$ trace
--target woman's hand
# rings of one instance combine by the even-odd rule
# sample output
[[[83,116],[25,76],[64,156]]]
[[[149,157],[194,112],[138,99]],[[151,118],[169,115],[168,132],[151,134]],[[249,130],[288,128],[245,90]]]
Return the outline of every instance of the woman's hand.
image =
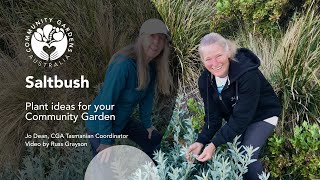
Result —
[[[196,158],[198,161],[203,162],[210,160],[212,158],[214,151],[215,153],[216,148],[214,144],[212,143],[211,143],[203,150],[202,154],[198,155],[200,156]]]
[[[153,129],[154,130],[155,130],[157,129],[153,126],[151,126],[151,127],[147,129],[148,133],[148,139],[151,139]]]
[[[191,153],[197,155],[199,154],[204,145],[202,143],[196,142],[191,145],[189,147],[186,154],[186,158],[189,162],[191,161],[190,156],[189,154]]]

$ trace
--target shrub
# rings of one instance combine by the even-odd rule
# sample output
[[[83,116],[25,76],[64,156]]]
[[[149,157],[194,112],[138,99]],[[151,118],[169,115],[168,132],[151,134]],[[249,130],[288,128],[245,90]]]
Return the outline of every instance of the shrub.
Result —
[[[187,106],[191,116],[192,124],[192,128],[197,132],[201,132],[202,127],[204,124],[204,118],[205,112],[204,114],[204,109],[203,105],[200,104],[199,101],[196,101],[192,98],[190,98],[187,103]]]
[[[192,127],[191,120],[186,109],[185,110],[184,102],[181,101],[182,97],[180,96],[177,100],[176,107],[174,111],[174,115],[170,122],[169,128],[173,134],[173,142],[169,142],[170,138],[165,138],[164,142],[165,144],[161,149],[161,150],[155,153],[155,159],[159,165],[155,168],[145,165],[140,169],[136,171],[135,175],[130,180],[140,180],[143,176],[145,180],[149,177],[153,177],[157,180],[168,179],[174,180],[183,179],[205,179],[209,180],[222,179],[229,179],[231,180],[242,179],[242,175],[247,172],[247,166],[256,160],[251,158],[253,152],[257,150],[257,148],[243,146],[239,147],[240,142],[238,140],[239,136],[234,139],[233,143],[228,143],[227,146],[222,147],[218,147],[212,159],[204,163],[187,163],[185,156],[188,145],[194,142],[196,135]],[[267,179],[270,175],[265,173],[259,177],[261,179]]]
[[[295,179],[316,179],[320,178],[320,140],[320,130],[319,125],[315,124],[310,124],[304,121],[301,126],[296,126],[294,129],[294,133],[293,137],[288,138],[284,136],[274,135],[269,140],[269,148],[270,154],[265,158],[267,161],[267,166],[272,176],[277,178],[284,179],[294,178]]]
[[[213,22],[213,27],[214,31],[220,32],[227,35],[234,35],[238,33],[238,29],[243,29],[256,35],[279,37],[282,33],[282,30],[286,29],[290,20],[295,12],[303,12],[311,6],[315,6],[319,4],[319,0],[305,0],[301,1],[293,0],[259,0],[261,1],[253,0],[217,0],[215,6],[215,19]]]
[[[217,0],[215,6],[216,13],[215,16],[215,20],[213,23],[213,30],[220,32],[227,32],[230,36],[237,32],[239,28],[243,28],[250,32],[257,34],[267,35],[277,33],[275,34],[279,34],[279,26],[278,24],[279,20],[285,16],[288,4],[288,0],[283,0],[279,1],[273,0],[264,0],[260,1],[250,0],[237,0],[233,1],[229,0]]]

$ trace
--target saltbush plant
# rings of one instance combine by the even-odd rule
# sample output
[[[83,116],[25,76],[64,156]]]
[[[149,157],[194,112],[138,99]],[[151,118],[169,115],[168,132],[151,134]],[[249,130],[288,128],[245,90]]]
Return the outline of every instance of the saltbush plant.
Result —
[[[251,163],[256,161],[255,159],[251,159],[252,153],[258,149],[251,146],[239,146],[240,142],[238,140],[240,136],[236,137],[232,143],[227,143],[227,145],[223,147],[218,147],[212,159],[204,163],[197,162],[193,157],[194,162],[192,163],[187,162],[185,156],[188,146],[195,141],[196,135],[192,127],[191,119],[180,96],[177,100],[176,107],[174,111],[174,115],[170,122],[169,129],[172,130],[173,138],[173,142],[169,142],[170,139],[164,138],[165,146],[162,146],[161,150],[155,153],[155,159],[159,165],[153,168],[149,165],[145,165],[136,171],[131,180],[149,179],[156,180],[162,180],[167,179],[174,180],[178,180],[182,179],[187,180],[191,179],[204,180],[214,180],[218,179],[239,180],[244,178],[242,176],[248,171],[247,166]],[[270,174],[263,173],[260,177],[260,179],[268,179]]]

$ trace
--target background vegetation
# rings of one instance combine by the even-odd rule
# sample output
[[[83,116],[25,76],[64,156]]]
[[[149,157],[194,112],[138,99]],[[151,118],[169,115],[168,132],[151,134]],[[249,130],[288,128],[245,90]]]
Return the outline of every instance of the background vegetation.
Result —
[[[45,0],[23,0],[18,3],[8,0],[0,2],[0,121],[0,144],[6,147],[0,149],[0,162],[14,162],[12,168],[2,172],[1,177],[11,179],[11,177],[29,177],[26,172],[33,170],[27,167],[39,167],[40,176],[49,177],[56,170],[51,163],[60,162],[67,166],[71,165],[70,154],[74,153],[79,157],[84,157],[74,171],[73,177],[81,177],[90,158],[86,158],[82,155],[90,151],[89,147],[76,152],[71,149],[52,150],[44,153],[24,147],[23,138],[26,132],[50,132],[54,131],[85,132],[81,123],[77,129],[73,124],[36,123],[26,123],[24,119],[24,102],[29,101],[40,103],[47,101],[59,101],[63,103],[83,102],[90,103],[95,94],[95,86],[102,82],[107,63],[111,55],[136,37],[137,31],[144,20],[153,17],[161,17],[171,30],[173,54],[171,65],[179,95],[183,95],[182,101],[188,106],[192,123],[191,129],[181,125],[181,132],[200,130],[203,122],[203,110],[197,87],[197,80],[203,68],[197,53],[197,46],[202,36],[212,31],[219,32],[237,42],[240,46],[249,48],[261,58],[260,69],[272,85],[282,102],[283,110],[275,133],[264,148],[263,161],[267,172],[275,179],[320,179],[319,149],[320,99],[320,68],[320,29],[319,0],[305,0],[301,1],[289,0],[276,1],[272,0],[234,0],[203,1],[171,0],[135,1],[109,1],[103,0],[89,1],[81,0],[76,2],[60,0],[50,2]],[[27,55],[23,47],[25,33],[30,24],[40,17],[60,17],[73,29],[76,42],[73,62],[53,70],[45,70],[45,75],[58,74],[63,78],[78,77],[82,74],[89,78],[92,88],[87,91],[62,91],[25,90],[24,85],[24,78],[28,75],[42,76],[43,70],[26,60]],[[171,119],[172,106],[175,101],[175,93],[170,97],[157,96],[154,119],[159,129],[166,128],[165,124]],[[172,151],[170,144],[174,143],[174,126],[168,126],[163,145],[164,149]],[[172,118],[171,123],[175,124],[181,122],[181,118]],[[52,160],[38,157],[54,157]],[[70,173],[62,177],[72,177]],[[181,138],[180,143],[187,143]]]

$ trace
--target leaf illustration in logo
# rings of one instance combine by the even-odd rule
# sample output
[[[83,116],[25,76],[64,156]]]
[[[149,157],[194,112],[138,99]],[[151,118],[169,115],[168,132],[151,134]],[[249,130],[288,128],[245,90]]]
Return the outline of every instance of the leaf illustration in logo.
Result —
[[[45,39],[49,40],[47,39],[49,39],[49,35],[53,28],[54,27],[50,24],[46,24],[48,25],[45,25],[43,29],[43,32]]]
[[[61,41],[64,36],[64,33],[62,32],[58,32],[53,34],[53,39],[57,41]]]
[[[34,35],[37,41],[42,41],[42,35],[40,33],[36,32],[35,31]]]

